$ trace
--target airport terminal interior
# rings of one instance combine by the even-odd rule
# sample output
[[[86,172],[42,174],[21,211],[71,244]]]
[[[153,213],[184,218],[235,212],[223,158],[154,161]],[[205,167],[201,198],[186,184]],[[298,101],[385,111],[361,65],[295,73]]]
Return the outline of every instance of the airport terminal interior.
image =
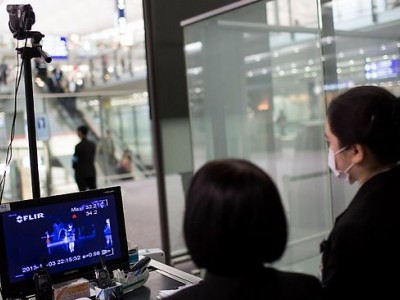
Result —
[[[192,265],[185,249],[181,228],[186,188],[191,175],[205,162],[215,158],[238,157],[249,159],[267,171],[275,181],[283,199],[290,227],[288,248],[276,267],[319,275],[319,244],[330,230],[335,216],[345,208],[357,188],[343,184],[330,175],[327,163],[327,150],[323,132],[326,104],[339,92],[357,85],[380,85],[400,97],[400,42],[398,32],[400,21],[400,0],[283,0],[239,1],[181,21],[182,35],[182,48],[185,64],[187,118],[170,118],[161,122],[161,138],[164,148],[162,181],[168,210],[159,211],[159,176],[154,154],[158,145],[154,138],[155,121],[152,117],[149,93],[143,3],[139,0],[93,0],[77,1],[43,0],[19,1],[0,0],[0,172],[8,174],[2,182],[2,203],[32,199],[30,147],[27,129],[26,85],[17,48],[26,46],[26,40],[15,39],[8,26],[7,4],[30,4],[36,14],[32,30],[42,33],[41,47],[53,60],[49,63],[40,57],[31,60],[37,143],[38,169],[41,196],[77,192],[71,161],[75,144],[80,142],[75,129],[82,124],[90,128],[89,138],[97,143],[96,166],[98,187],[122,186],[128,241],[140,248],[163,248],[163,220],[168,216],[169,255],[173,266],[198,275],[199,271]],[[130,152],[132,171],[121,170],[118,165],[125,152]],[[238,245],[238,255],[252,255],[248,245]],[[172,99],[158,95],[156,101],[173,103]],[[161,74],[159,78],[168,78],[169,74]],[[12,160],[9,148],[12,140]]]

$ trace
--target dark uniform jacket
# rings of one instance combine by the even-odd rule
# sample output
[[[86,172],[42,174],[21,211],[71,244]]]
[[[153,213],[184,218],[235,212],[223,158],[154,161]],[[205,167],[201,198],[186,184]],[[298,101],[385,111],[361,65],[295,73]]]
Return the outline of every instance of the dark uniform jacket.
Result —
[[[236,276],[219,276],[209,273],[205,276],[204,281],[189,287],[184,288],[166,299],[168,300],[181,300],[185,299],[196,300],[245,300],[249,299],[254,300],[258,299],[291,300],[314,300],[321,299],[321,288],[319,280],[315,277],[309,275],[297,273],[279,271],[272,268],[264,268],[257,271],[246,274],[239,274]]]
[[[398,240],[400,236],[400,165],[390,170],[376,175],[364,183],[360,188],[346,210],[337,218],[334,227],[327,240],[323,243],[322,268],[322,277],[324,293],[327,299],[392,299],[399,298],[400,266],[400,244]],[[393,297],[388,295],[398,295]]]
[[[72,165],[75,171],[75,179],[84,179],[94,177],[96,176],[96,174],[94,162],[96,150],[96,145],[92,142],[85,138],[83,138],[80,143],[75,146],[75,150],[73,158],[73,162]]]

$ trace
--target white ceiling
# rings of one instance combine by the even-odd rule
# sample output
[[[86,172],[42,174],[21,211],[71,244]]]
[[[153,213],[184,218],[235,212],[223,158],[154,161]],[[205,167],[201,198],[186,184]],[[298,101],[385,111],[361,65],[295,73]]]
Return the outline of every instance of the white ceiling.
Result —
[[[8,26],[9,16],[6,10],[7,4],[30,4],[35,14],[35,23],[32,27],[31,31],[38,31],[45,35],[60,35],[67,36],[71,34],[88,34],[115,27],[116,20],[116,0],[28,0],[24,1],[18,0],[0,0],[0,35],[11,34]],[[142,19],[142,0],[125,0],[125,15],[128,23]]]

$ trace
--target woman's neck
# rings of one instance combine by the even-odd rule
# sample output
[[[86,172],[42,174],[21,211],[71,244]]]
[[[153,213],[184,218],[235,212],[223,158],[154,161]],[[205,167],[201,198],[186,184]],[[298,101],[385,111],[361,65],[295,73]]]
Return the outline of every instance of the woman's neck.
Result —
[[[395,166],[396,166],[396,163],[392,163],[394,164],[383,165],[376,168],[368,172],[362,177],[357,181],[360,183],[360,186],[373,177],[379,174],[387,171],[391,169]]]

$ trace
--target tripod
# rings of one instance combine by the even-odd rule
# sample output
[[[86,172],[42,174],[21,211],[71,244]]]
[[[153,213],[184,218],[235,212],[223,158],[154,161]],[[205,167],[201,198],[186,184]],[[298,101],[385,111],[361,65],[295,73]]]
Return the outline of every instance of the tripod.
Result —
[[[33,92],[31,59],[37,57],[43,57],[46,62],[49,63],[53,60],[47,53],[43,51],[40,42],[44,36],[44,35],[36,31],[30,31],[26,33],[26,37],[31,39],[32,47],[24,47],[16,49],[18,54],[20,54],[23,61],[24,69],[25,95],[26,99],[27,125],[29,147],[30,159],[32,192],[33,198],[40,198],[40,184],[38,166],[36,135],[35,116]]]

